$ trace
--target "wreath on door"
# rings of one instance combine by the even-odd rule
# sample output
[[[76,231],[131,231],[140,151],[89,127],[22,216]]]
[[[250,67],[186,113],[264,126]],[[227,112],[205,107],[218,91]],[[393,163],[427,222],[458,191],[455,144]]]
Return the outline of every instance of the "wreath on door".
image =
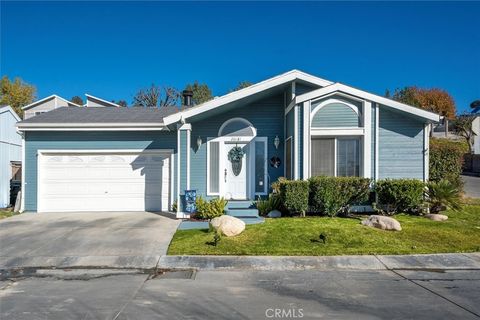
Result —
[[[232,164],[232,170],[235,176],[237,176],[240,174],[242,167],[242,159],[245,154],[245,153],[241,147],[237,146],[234,146],[228,153],[228,158],[229,160]]]

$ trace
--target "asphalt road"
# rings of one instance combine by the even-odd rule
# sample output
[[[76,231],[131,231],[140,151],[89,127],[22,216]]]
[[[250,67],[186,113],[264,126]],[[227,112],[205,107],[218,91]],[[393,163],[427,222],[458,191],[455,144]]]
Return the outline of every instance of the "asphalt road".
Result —
[[[163,276],[154,278],[150,275],[133,273],[120,275],[87,275],[66,280],[55,276],[18,278],[14,280],[3,280],[0,285],[0,319],[231,319],[456,319],[478,319],[480,314],[480,270],[416,271],[407,270],[311,271],[200,271],[190,277],[188,273],[168,273]]]

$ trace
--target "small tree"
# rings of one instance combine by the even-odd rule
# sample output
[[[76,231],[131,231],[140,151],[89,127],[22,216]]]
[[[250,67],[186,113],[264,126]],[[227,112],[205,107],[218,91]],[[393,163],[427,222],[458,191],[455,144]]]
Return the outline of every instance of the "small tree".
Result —
[[[230,90],[230,92],[232,92],[240,90],[250,86],[254,84],[253,83],[249,81],[240,81],[235,88]]]
[[[79,105],[83,105],[83,99],[79,96],[73,96],[70,100],[71,102]]]
[[[122,107],[127,107],[127,102],[124,100],[116,100],[118,101],[112,100],[112,102]]]
[[[453,130],[455,134],[464,138],[467,142],[469,150],[469,154],[473,152],[474,144],[474,138],[477,134],[473,131],[472,124],[477,115],[469,114],[465,113],[457,117],[453,122]]]
[[[12,107],[17,114],[21,117],[23,117],[23,112],[22,107],[32,103],[35,99],[36,90],[35,86],[29,84],[24,82],[21,78],[15,78],[12,82],[7,76],[3,76],[0,82],[0,104],[4,105],[8,105]]]
[[[180,97],[180,93],[175,88],[167,86],[158,86],[154,84],[147,88],[141,89],[136,93],[133,99],[133,105],[138,107],[156,107],[173,106],[177,105],[178,101]]]
[[[201,84],[197,81],[196,81],[192,84],[187,84],[184,90],[188,90],[193,92],[193,96],[192,99],[194,104],[196,105],[201,104],[210,100],[213,99],[212,92],[210,88],[209,88],[207,84]]]

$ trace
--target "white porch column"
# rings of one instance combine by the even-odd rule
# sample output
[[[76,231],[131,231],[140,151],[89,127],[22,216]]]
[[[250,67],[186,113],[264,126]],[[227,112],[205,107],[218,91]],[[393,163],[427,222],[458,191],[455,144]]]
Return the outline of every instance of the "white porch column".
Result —
[[[429,142],[431,125],[427,123],[424,126],[424,142],[423,146],[424,152],[424,182],[427,182],[429,178]]]
[[[371,112],[372,104],[369,100],[364,102],[363,119],[364,133],[363,140],[364,138],[363,149],[363,177],[372,178],[371,169],[371,154],[372,150],[371,141],[372,134],[371,117]]]
[[[190,148],[191,124],[178,124],[177,127],[177,190],[177,211],[176,218],[185,218],[189,216],[183,211],[183,205],[181,197],[182,189],[182,185],[186,189],[190,189]],[[185,164],[184,168],[182,168],[182,160],[185,160]],[[185,134],[185,138],[182,138],[183,134]]]
[[[293,166],[294,170],[293,179],[296,180],[300,178],[299,173],[300,173],[299,162],[299,145],[300,141],[299,137],[300,133],[299,126],[299,106],[295,104],[294,109],[294,136],[293,147],[294,161]]]
[[[303,103],[303,143],[303,179],[305,180],[309,178],[310,176],[309,170],[310,166],[310,125],[311,105],[311,101],[309,100]]]

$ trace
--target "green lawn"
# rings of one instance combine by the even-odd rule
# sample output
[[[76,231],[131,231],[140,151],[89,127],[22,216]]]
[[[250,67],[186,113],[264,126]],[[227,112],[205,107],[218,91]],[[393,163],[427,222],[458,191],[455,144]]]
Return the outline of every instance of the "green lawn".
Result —
[[[2,219],[10,217],[17,214],[19,213],[16,213],[10,210],[0,209],[0,219]]]
[[[465,252],[480,251],[480,205],[466,205],[461,212],[446,212],[450,219],[445,222],[435,222],[422,217],[405,215],[394,216],[401,224],[403,230],[399,232],[385,231],[362,226],[359,219],[318,217],[267,219],[264,224],[247,226],[246,230],[238,236],[230,238],[223,237],[216,247],[210,244],[214,235],[206,230],[191,230],[177,231],[170,245],[168,254],[173,255],[191,254],[208,255],[345,255],[368,254],[403,254],[426,253]],[[317,241],[320,233],[328,235],[326,244]]]

